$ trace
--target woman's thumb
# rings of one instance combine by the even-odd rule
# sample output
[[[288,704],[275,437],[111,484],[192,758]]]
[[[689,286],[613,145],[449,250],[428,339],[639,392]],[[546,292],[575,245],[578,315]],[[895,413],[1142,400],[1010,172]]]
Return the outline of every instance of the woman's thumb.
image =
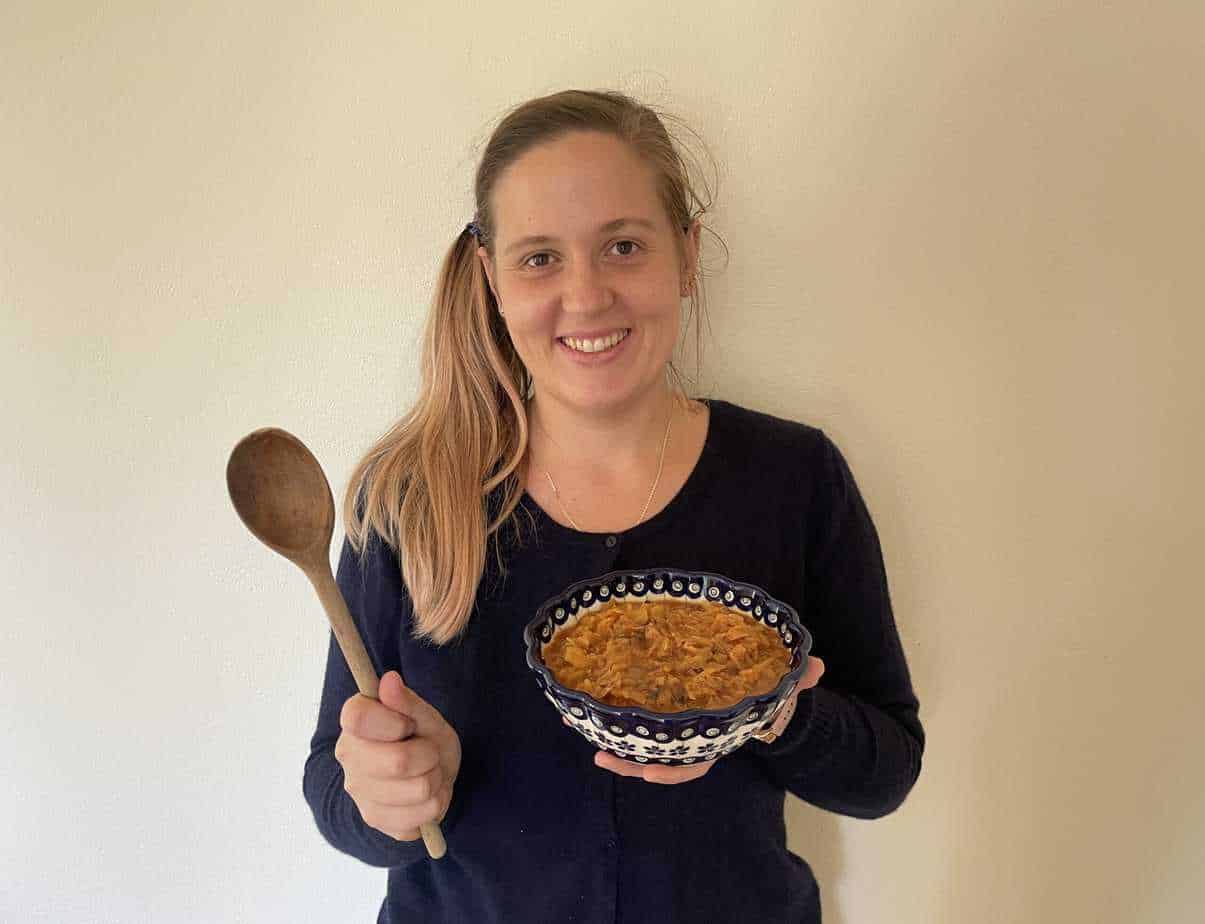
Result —
[[[414,734],[425,736],[435,734],[446,724],[438,710],[406,684],[397,670],[387,672],[381,679],[378,688],[378,700],[388,708],[413,720],[414,724]]]
[[[378,691],[378,698],[381,703],[392,710],[413,717],[416,695],[406,686],[399,672],[391,670],[380,679]]]

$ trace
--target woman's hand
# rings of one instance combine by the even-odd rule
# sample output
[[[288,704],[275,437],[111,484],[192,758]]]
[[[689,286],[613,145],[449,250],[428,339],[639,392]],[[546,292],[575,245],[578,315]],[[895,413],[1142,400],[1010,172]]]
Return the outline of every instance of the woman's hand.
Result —
[[[448,810],[461,760],[460,738],[436,708],[405,686],[396,670],[381,677],[377,700],[356,693],[345,702],[340,715],[341,732],[333,751],[344,770],[344,785],[366,824],[400,841],[415,841],[421,836],[419,825],[442,820]]]
[[[623,776],[637,777],[651,783],[672,784],[684,783],[704,776],[717,761],[713,760],[686,766],[672,766],[645,764],[624,760],[604,751],[597,751],[594,761],[597,766]],[[796,684],[790,696],[770,730],[777,735],[782,734],[791,719],[799,693],[816,686],[824,671],[823,660],[810,656],[805,673]]]

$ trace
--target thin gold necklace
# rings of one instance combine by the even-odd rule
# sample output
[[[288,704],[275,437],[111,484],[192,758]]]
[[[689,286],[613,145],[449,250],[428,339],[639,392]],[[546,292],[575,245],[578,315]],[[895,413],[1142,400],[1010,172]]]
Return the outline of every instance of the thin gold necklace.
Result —
[[[633,527],[642,522],[656,490],[662,473],[665,449],[667,444],[674,408],[674,404],[671,398],[671,407],[659,455],[658,469],[657,474],[640,515]],[[545,475],[563,512],[576,531],[583,531],[566,508],[553,479],[547,470],[543,469]],[[541,424],[540,427],[554,444],[559,446],[546,431]]]

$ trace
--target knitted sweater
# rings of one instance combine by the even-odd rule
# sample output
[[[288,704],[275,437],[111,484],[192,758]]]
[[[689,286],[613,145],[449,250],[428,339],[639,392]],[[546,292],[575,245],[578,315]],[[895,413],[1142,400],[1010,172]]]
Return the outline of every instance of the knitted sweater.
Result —
[[[441,824],[449,849],[441,860],[429,859],[422,841],[400,842],[366,825],[343,785],[342,769],[334,756],[341,706],[358,690],[332,635],[315,731],[302,785],[320,832],[336,849],[389,871],[378,922],[454,922],[458,924],[642,924],[646,922],[820,922],[820,892],[809,865],[785,846],[784,793],[835,813],[869,820],[898,809],[919,775],[925,736],[895,623],[878,535],[845,458],[822,430],[715,399],[703,399],[711,411],[702,455],[681,489],[664,509],[632,529],[612,534],[579,532],[556,523],[525,494],[519,518],[529,525],[521,540],[505,540],[505,575],[490,552],[470,623],[461,639],[440,647],[412,638],[412,611],[394,551],[373,533],[364,568],[345,538],[336,578],[379,674],[394,669],[458,731],[464,756],[449,811]],[[596,747],[563,723],[525,663],[522,631],[541,603],[573,582],[613,570],[661,567],[715,572],[756,585],[795,608],[815,639],[812,653],[827,665],[819,686],[803,693],[784,735],[771,744],[751,740],[694,781],[669,786],[617,775],[592,763]]]

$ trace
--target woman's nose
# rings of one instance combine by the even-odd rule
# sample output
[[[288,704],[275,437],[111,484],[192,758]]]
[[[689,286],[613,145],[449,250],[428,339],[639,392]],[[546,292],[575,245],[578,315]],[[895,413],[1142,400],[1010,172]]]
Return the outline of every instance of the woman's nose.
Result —
[[[613,300],[613,295],[605,270],[588,260],[575,262],[563,276],[565,284],[562,294],[563,307],[567,312],[588,313],[604,310],[610,306]]]

